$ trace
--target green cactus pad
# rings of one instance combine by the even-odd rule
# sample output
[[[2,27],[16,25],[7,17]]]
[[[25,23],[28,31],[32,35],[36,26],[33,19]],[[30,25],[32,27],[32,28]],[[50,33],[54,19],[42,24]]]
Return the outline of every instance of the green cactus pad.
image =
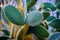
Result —
[[[43,13],[44,19],[47,19],[50,15],[49,11],[44,11]]]
[[[49,22],[57,18],[53,16],[49,16],[46,20]]]
[[[39,0],[26,0],[27,2],[27,9],[29,9]]]
[[[8,19],[13,23],[19,25],[23,25],[24,24],[24,20],[22,15],[21,12],[18,11],[14,6],[10,5],[9,5],[5,7],[5,13]]]
[[[60,3],[60,0],[56,0],[55,3],[56,5]]]
[[[31,27],[30,29],[34,35],[35,34],[38,38],[45,38],[49,36],[49,33],[46,28],[40,25],[36,25],[38,26]]]
[[[1,30],[8,36],[10,36],[10,32],[7,30]]]
[[[54,28],[60,28],[60,19],[56,19],[49,24],[49,25]]]
[[[58,5],[57,3],[57,8],[60,9],[60,2]]]
[[[41,23],[43,19],[43,15],[38,11],[33,11],[29,13],[28,14],[25,21],[26,23],[27,24],[31,26],[33,26],[37,25]]]
[[[56,10],[56,6],[51,3],[47,2],[40,4],[44,6],[41,8],[45,9],[49,8],[53,11]]]
[[[10,38],[6,36],[2,36],[1,35],[0,40],[8,40]]]

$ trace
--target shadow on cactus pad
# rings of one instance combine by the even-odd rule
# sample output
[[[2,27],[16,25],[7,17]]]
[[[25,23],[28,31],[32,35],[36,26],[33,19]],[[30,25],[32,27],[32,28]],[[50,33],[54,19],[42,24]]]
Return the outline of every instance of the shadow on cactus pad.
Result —
[[[0,40],[8,40],[10,38],[6,36],[2,36],[1,35]]]

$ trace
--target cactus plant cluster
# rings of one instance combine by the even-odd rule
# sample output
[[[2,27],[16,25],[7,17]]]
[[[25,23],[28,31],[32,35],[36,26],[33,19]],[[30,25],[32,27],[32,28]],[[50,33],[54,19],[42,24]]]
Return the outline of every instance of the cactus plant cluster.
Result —
[[[9,26],[11,23],[12,27],[11,25],[12,29],[11,27],[12,30],[11,31],[5,30],[1,30],[4,34],[4,35],[0,37],[1,40],[9,40],[7,39],[12,40],[33,40],[34,35],[33,37],[34,34],[37,38],[36,40],[60,40],[60,19],[56,17],[50,15],[51,13],[52,12],[58,10],[56,9],[60,10],[59,5],[60,5],[60,4],[56,5],[58,4],[54,4],[47,2],[41,3],[39,9],[37,10],[34,6],[38,0],[26,0],[27,2],[27,11],[26,18],[25,18],[23,10],[21,12],[21,8],[20,10],[17,8],[11,5],[8,5],[3,8],[2,7],[2,12],[3,16],[2,14],[3,17],[2,17],[6,24],[7,23]],[[52,35],[49,31],[48,32],[49,27],[50,26],[54,29],[56,29],[55,32],[54,31]],[[18,25],[19,27],[17,30],[17,32],[15,34],[14,29],[15,27],[12,25]],[[18,3],[16,4],[20,4],[17,2],[20,0],[16,1],[18,0],[14,0]],[[59,10],[59,12],[57,11],[59,14],[60,12]],[[24,9],[24,8],[23,7],[23,9]],[[33,9],[33,10],[32,11],[32,9]],[[16,27],[17,29],[17,26]]]

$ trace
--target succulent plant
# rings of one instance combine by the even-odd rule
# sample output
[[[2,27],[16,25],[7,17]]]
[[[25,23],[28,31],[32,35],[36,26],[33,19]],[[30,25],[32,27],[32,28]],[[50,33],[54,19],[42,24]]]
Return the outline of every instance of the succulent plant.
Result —
[[[60,24],[60,19],[57,19],[56,17],[53,16],[50,16],[50,11],[55,11],[56,10],[56,5],[48,2],[45,2],[40,4],[40,7],[39,10],[38,10],[35,8],[35,5],[38,0],[26,0],[27,3],[27,11],[28,11],[26,15],[26,19],[24,15],[23,10],[25,9],[23,8],[23,10],[22,11],[17,8],[11,5],[8,5],[2,10],[3,15],[2,15],[3,17],[2,17],[4,21],[8,24],[9,21],[11,24],[14,24],[11,26],[12,27],[11,34],[10,34],[10,31],[7,30],[2,30],[3,33],[4,33],[4,36],[0,37],[1,40],[3,40],[6,39],[7,40],[9,39],[12,40],[12,39],[17,38],[17,40],[25,40],[25,38],[27,38],[27,40],[31,40],[31,39],[29,39],[32,35],[29,34],[34,34],[39,40],[46,40],[46,38],[48,38],[48,40],[60,40],[60,36],[59,37],[60,33],[59,32],[55,33],[52,36],[49,37],[50,33],[48,32],[49,26],[53,27],[55,29],[57,30],[58,28],[60,28],[60,25],[59,25]],[[19,25],[19,29],[17,29],[17,33],[14,34],[14,26],[13,25]],[[20,3],[20,0],[17,1],[17,0],[15,0],[18,5],[18,7],[20,7],[20,4],[19,3]],[[59,4],[57,6],[58,9],[60,9],[59,7]],[[11,38],[6,36],[11,36]],[[13,36],[17,36],[13,38]],[[43,9],[41,10],[41,8]],[[43,12],[42,11],[43,10]],[[4,13],[4,12],[6,12]],[[48,5],[48,6],[47,5]],[[12,35],[12,36],[11,35]],[[48,37],[49,37],[49,38]]]
[[[49,22],[57,18],[53,16],[49,16],[46,20]]]
[[[47,39],[50,40],[60,40],[60,32],[57,32],[53,34]]]
[[[43,15],[38,11],[34,11],[29,13],[28,14],[26,18],[26,24],[31,25],[29,26],[33,26],[37,25],[42,22],[43,18]]]
[[[20,12],[14,7],[10,5],[5,8],[5,13],[8,19],[15,24],[22,25],[24,24],[24,20],[22,15],[21,12]],[[16,15],[15,16],[15,14],[16,14]],[[18,19],[19,19],[19,20],[18,21]]]
[[[56,19],[52,21],[49,25],[54,28],[58,28],[56,29],[60,28],[60,19]]]
[[[33,27],[32,30],[34,30],[33,33],[35,33],[35,34],[37,37],[42,37],[42,38],[45,38],[48,37],[49,34],[48,31],[45,28],[43,28],[43,26],[36,26],[36,25],[39,25],[43,21],[43,16],[42,13],[40,13],[40,11],[32,11],[32,12],[28,13],[28,15],[26,16],[25,22],[24,22],[24,18],[23,18],[24,16],[22,16],[22,13],[20,12],[14,7],[13,6],[9,5],[5,7],[5,14],[9,21],[11,21],[13,23],[17,25],[24,25],[25,23],[26,25],[31,26]],[[38,30],[42,30],[44,33],[42,34],[42,32]],[[43,34],[45,34],[45,36]],[[41,35],[40,32],[41,32]],[[35,32],[35,31],[37,31]],[[37,33],[37,32],[39,32]],[[36,28],[35,27],[36,27]],[[20,33],[21,33],[21,32]],[[46,34],[45,33],[46,33]],[[19,35],[20,35],[20,34]],[[20,37],[20,36],[19,36]],[[18,39],[19,40],[19,39]]]
[[[60,0],[56,0],[55,3],[56,5],[60,3]]]
[[[46,19],[50,16],[50,12],[48,11],[44,11],[43,13],[44,19]]]
[[[48,37],[49,34],[46,28],[40,25],[38,25],[33,27],[31,26],[30,25],[31,28],[30,29],[34,35],[35,34],[38,38],[44,38]]]
[[[8,40],[10,38],[7,36],[2,36],[1,35],[0,40]]]
[[[34,7],[34,3],[35,5],[38,0],[27,0],[27,9],[30,9],[33,5]]]
[[[57,3],[57,8],[60,9],[60,2],[58,5]]]
[[[50,8],[52,11],[56,10],[56,6],[53,4],[48,2],[44,2],[43,4],[42,2],[40,6],[44,9]],[[48,6],[47,7],[47,5],[48,5]]]
[[[7,30],[3,30],[1,31],[5,33],[5,35],[10,36],[10,32]]]

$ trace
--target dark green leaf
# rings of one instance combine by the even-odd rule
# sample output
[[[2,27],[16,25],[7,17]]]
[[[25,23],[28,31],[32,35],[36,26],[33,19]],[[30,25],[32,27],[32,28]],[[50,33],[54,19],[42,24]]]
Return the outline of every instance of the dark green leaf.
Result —
[[[60,32],[60,28],[59,28],[55,30],[57,31],[55,32]]]
[[[47,11],[44,11],[43,13],[44,19],[47,19],[50,15],[51,14]]]
[[[43,15],[38,11],[34,11],[29,13],[28,14],[25,21],[27,22],[25,23],[31,26],[34,26],[40,24],[41,23],[43,19]]]
[[[57,8],[60,9],[60,2],[58,5],[57,3]]]
[[[29,9],[38,1],[36,0],[26,0],[27,2],[27,9]]]
[[[10,38],[6,36],[2,36],[1,38],[0,36],[0,40],[8,40]]]
[[[60,0],[56,0],[55,3],[56,5],[60,3]]]
[[[46,20],[49,22],[57,18],[53,16],[49,16]]]
[[[24,20],[21,12],[18,11],[14,6],[10,5],[9,5],[5,7],[5,13],[8,19],[13,23],[19,25],[23,25],[24,24]]]
[[[2,30],[8,37],[10,34],[11,33],[7,30]]]
[[[54,28],[60,28],[60,19],[56,19],[49,24],[49,25]]]
[[[40,25],[32,27],[30,29],[34,35],[35,34],[38,38],[45,38],[49,36],[49,34],[47,30],[45,29],[46,28]]]
[[[45,9],[49,8],[53,11],[56,10],[56,6],[51,3],[47,2],[40,4],[43,5],[43,9]]]

